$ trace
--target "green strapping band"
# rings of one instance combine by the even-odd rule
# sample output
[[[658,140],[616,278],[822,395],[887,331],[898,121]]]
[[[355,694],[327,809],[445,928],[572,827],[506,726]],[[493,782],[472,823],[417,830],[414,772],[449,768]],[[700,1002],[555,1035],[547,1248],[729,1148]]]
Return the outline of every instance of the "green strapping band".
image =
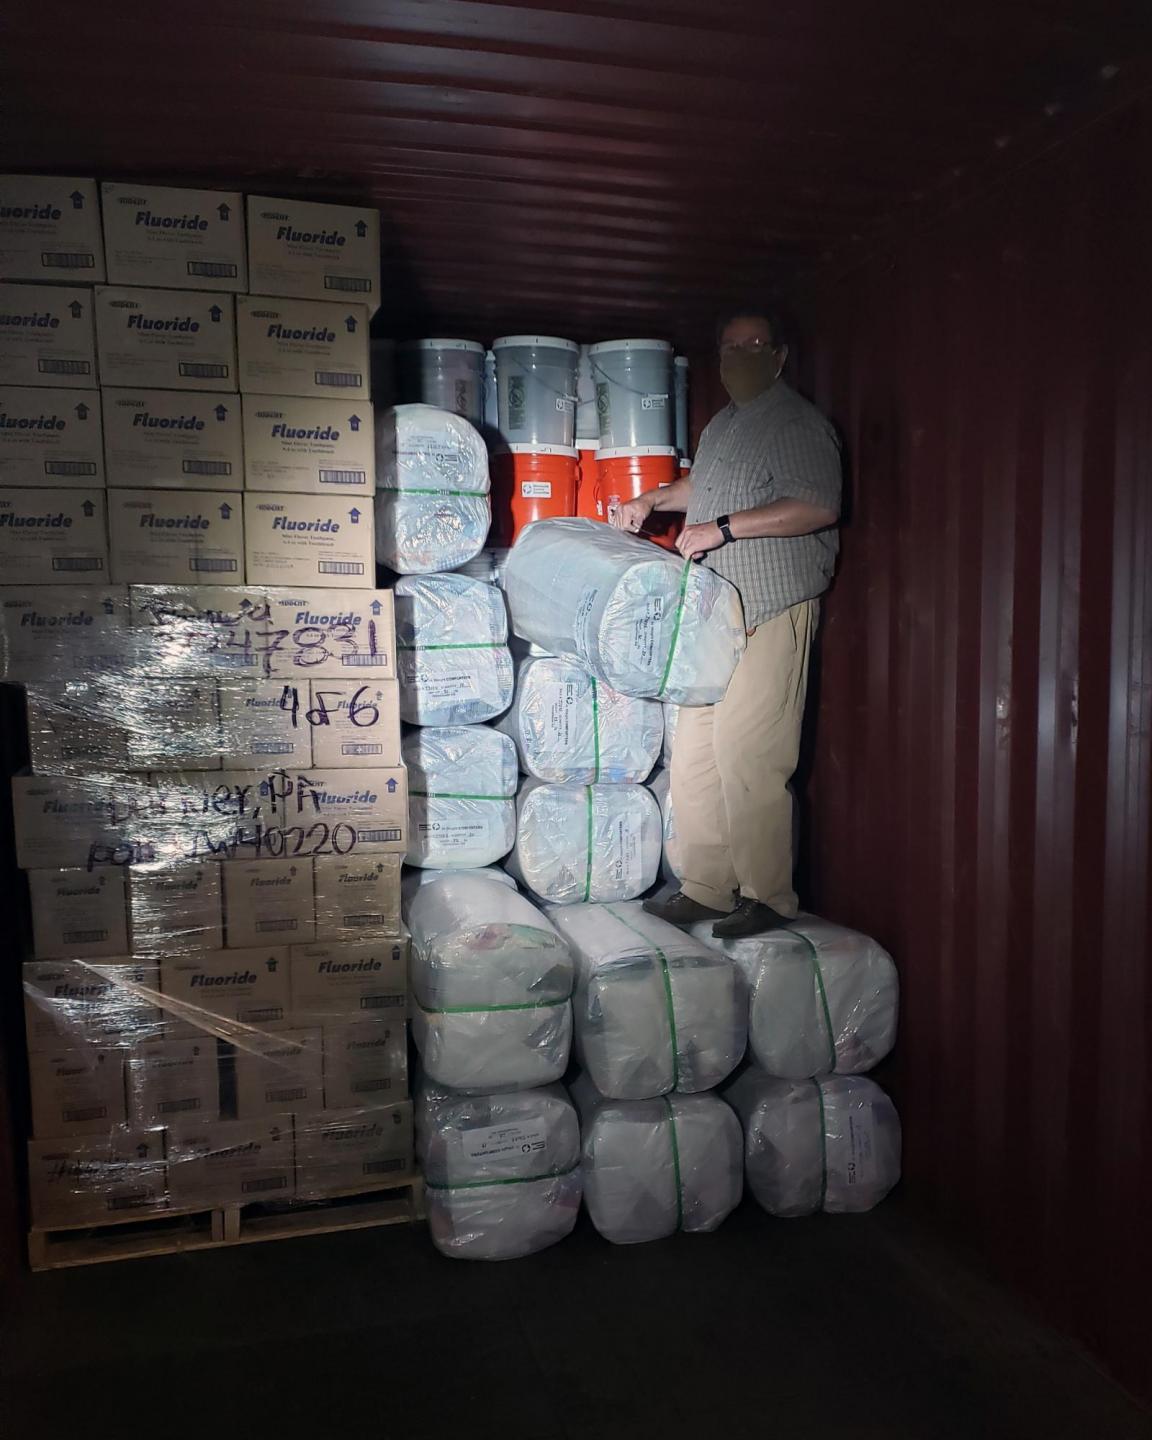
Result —
[[[662,696],[667,684],[679,636],[686,597],[686,591],[692,563],[690,559],[685,561],[680,584],[679,596],[670,645],[659,688],[657,692],[657,698]]]
[[[552,1178],[560,1178],[572,1173],[580,1167],[576,1164],[563,1169],[549,1171],[539,1175],[524,1177],[513,1177],[488,1180],[463,1182],[452,1184],[442,1184],[424,1179],[426,1188],[436,1190],[460,1190],[531,1183]]]
[[[826,1132],[826,1119],[822,1088],[818,1080],[814,1078],[811,1083],[815,1086],[818,1101],[821,1157],[821,1179],[819,1203],[819,1211],[823,1211],[825,1206],[827,1191],[828,1178]]]
[[[592,864],[594,833],[594,820],[592,791],[590,786],[585,786],[585,791],[587,818],[587,839],[586,878],[583,897],[585,903],[589,902],[592,878]]]
[[[487,498],[487,492],[476,492],[442,489],[411,487],[400,487],[378,486],[377,488],[387,493],[458,496],[477,498]]]
[[[470,800],[494,800],[503,801],[512,798],[507,796],[486,794],[457,792],[429,792],[414,790],[409,790],[410,796],[425,798],[446,798]]]
[[[673,1090],[677,1087],[679,1082],[678,1051],[679,1047],[668,961],[663,951],[651,941],[649,937],[616,912],[612,905],[603,907],[622,924],[645,942],[658,955],[662,969],[662,975],[672,1048]]]
[[[808,948],[813,968],[826,1031],[829,1053],[829,1073],[835,1072],[837,1064],[837,1056],[832,1022],[817,949],[807,936],[793,930],[791,933],[797,936]]]
[[[674,1112],[670,1099],[666,1095],[661,1097],[666,1105],[670,1127],[671,1150],[676,1190],[676,1200],[677,1214],[676,1229],[681,1229],[683,1225],[683,1202],[682,1179],[680,1157]]]
[[[397,644],[397,650],[410,652],[417,651],[446,651],[491,648],[505,648],[504,642],[479,642],[475,643],[464,643],[411,645]]]
[[[430,1015],[443,1014],[447,1015],[458,1014],[491,1013],[526,1011],[542,1008],[559,1007],[567,1004],[569,997],[559,999],[542,1000],[486,1006],[461,1006],[434,1008],[426,1007],[417,998],[415,1003],[422,1012]]]
[[[596,678],[590,675],[593,719],[594,761],[594,783],[598,782],[600,778],[601,748],[600,743],[598,697],[598,690]]]

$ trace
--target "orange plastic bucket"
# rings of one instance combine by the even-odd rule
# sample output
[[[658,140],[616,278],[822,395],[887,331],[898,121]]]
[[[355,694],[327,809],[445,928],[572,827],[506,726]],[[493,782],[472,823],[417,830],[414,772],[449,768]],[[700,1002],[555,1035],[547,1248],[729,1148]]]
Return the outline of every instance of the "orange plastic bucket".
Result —
[[[579,461],[576,514],[581,517],[605,521],[606,517],[600,495],[598,473],[598,463],[599,440],[577,437],[577,446]]]
[[[513,444],[493,455],[493,478],[492,493],[493,515],[492,545],[510,546],[524,527],[536,520],[575,516],[578,469],[577,449],[558,446],[533,446]]]
[[[677,453],[674,447],[642,447],[633,449],[617,449],[601,450],[598,457],[599,490],[606,519],[610,518],[616,507],[646,491],[673,483],[680,475]],[[640,532],[645,537],[666,548],[675,549],[675,540],[682,527],[683,516],[675,512],[652,512]]]

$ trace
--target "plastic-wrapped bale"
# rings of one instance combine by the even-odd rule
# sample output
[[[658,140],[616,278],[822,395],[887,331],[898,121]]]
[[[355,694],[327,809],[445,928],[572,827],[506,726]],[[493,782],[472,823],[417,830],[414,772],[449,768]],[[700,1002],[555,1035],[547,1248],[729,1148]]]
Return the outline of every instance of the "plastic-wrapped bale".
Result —
[[[408,404],[378,414],[376,432],[378,483],[375,506],[377,560],[399,574],[430,573],[454,569],[471,560],[484,547],[491,521],[487,451],[483,439],[470,423],[458,415],[421,404]]]
[[[710,922],[693,927],[693,935],[730,957],[744,975],[749,1001],[749,1044],[756,1061],[770,1075],[799,1080],[829,1073],[856,1074],[870,1070],[888,1054],[895,1040],[899,1002],[899,980],[891,956],[870,937],[814,916],[803,915],[786,928],[743,939],[721,941],[712,937]]]
[[[484,548],[473,558],[457,568],[457,572],[493,585],[501,586],[503,570],[510,550],[506,547]]]
[[[476,724],[503,713],[513,700],[514,682],[512,659],[507,643],[507,612],[503,594],[493,586],[457,573],[403,578],[394,586],[400,709],[403,721],[428,726]]]
[[[426,1089],[417,1102],[418,1146],[423,1159],[429,1227],[433,1243],[444,1255],[461,1259],[506,1260],[533,1254],[565,1238],[575,1225],[582,1194],[579,1119],[562,1086],[554,1085],[512,1094],[461,1095]]]
[[[405,867],[401,880],[402,907],[406,918],[407,907],[419,889],[447,876],[473,876],[491,880],[512,890],[517,891],[516,880],[498,865],[459,870]]]
[[[525,528],[509,555],[503,580],[515,633],[554,654],[573,657],[604,682],[626,694],[692,705],[712,704],[722,699],[746,643],[745,622],[737,589],[705,565],[687,563],[648,542],[591,519],[567,518],[539,521]]]
[[[659,806],[646,786],[632,784],[573,786],[551,785],[529,780],[522,785],[517,802],[515,847],[505,867],[543,901],[556,905],[631,900],[655,883],[662,850]]]
[[[417,889],[406,910],[411,939],[412,1032],[427,1075],[434,1084],[471,1092],[544,1086],[561,1078],[568,1064],[572,1027],[570,998],[574,970],[567,944],[545,916],[516,891],[489,879],[471,875],[450,875]]]
[[[743,1186],[743,1136],[739,1120],[729,1106],[715,1094],[673,1095],[643,1100],[612,1100],[600,1095],[585,1075],[571,1089],[581,1115],[584,1196],[593,1224],[602,1237],[619,1245],[663,1239],[679,1230],[698,1232],[714,1231],[740,1202]]]
[[[409,864],[439,869],[472,869],[492,864],[508,853],[515,839],[515,795],[519,775],[514,743],[508,737],[484,725],[430,727],[412,730],[403,737],[401,748],[409,779],[410,847],[406,859]]]
[[[746,1044],[746,1009],[740,975],[730,961],[657,917],[646,914],[639,904],[589,905],[551,908],[547,913],[569,946],[577,973],[573,1006],[577,1056],[599,1093],[614,1099],[644,1099],[670,1092],[695,1093],[720,1085],[743,1058]]]
[[[522,770],[548,783],[577,784],[641,782],[649,775],[659,755],[663,736],[663,714],[659,703],[624,695],[598,680],[573,660],[555,657],[526,659],[518,668],[513,706],[497,726],[515,740]]]
[[[855,1213],[871,1209],[886,1196],[900,1178],[901,1126],[891,1099],[875,1083],[863,1076],[828,1076],[800,1081],[772,1078],[754,1065],[742,1073],[723,1093],[740,1116],[745,1136],[745,1166],[747,1183],[760,1205],[771,1214],[786,1218],[818,1213]]]
[[[659,769],[648,782],[648,787],[652,792],[660,808],[662,823],[662,847],[661,874],[668,882],[677,883],[681,877],[681,866],[678,848],[678,838],[671,795],[670,772],[665,769]]]
[[[663,706],[664,720],[664,736],[661,762],[666,769],[671,767],[674,741],[679,718],[680,706],[666,702]]]

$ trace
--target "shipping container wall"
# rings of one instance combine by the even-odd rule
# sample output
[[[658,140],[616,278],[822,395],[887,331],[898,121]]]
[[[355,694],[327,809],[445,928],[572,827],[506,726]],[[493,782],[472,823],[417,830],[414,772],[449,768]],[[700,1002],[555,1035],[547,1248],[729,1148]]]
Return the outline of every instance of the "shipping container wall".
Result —
[[[840,575],[826,607],[818,675],[812,770],[807,789],[810,882],[816,902],[833,917],[876,933],[896,954],[905,980],[902,1037],[892,1076],[907,1130],[906,1191],[977,1244],[999,1272],[1029,1292],[1136,1390],[1152,1386],[1150,1159],[1150,777],[1152,734],[1152,229],[1152,105],[1103,121],[973,203],[821,290],[809,311],[806,389],[842,428],[851,478]]]

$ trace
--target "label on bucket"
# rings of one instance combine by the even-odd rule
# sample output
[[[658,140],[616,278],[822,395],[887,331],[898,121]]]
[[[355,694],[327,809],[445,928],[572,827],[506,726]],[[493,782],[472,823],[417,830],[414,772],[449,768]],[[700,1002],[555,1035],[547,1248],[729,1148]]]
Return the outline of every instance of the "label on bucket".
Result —
[[[664,410],[666,407],[668,396],[663,394],[648,394],[641,397],[641,409],[647,411],[660,410]]]
[[[550,482],[538,481],[521,481],[521,496],[526,499],[542,498],[546,499],[552,497],[552,487]]]
[[[520,376],[511,376],[508,383],[508,397],[507,404],[509,430],[519,430],[524,428],[526,424],[526,387],[524,378]]]

